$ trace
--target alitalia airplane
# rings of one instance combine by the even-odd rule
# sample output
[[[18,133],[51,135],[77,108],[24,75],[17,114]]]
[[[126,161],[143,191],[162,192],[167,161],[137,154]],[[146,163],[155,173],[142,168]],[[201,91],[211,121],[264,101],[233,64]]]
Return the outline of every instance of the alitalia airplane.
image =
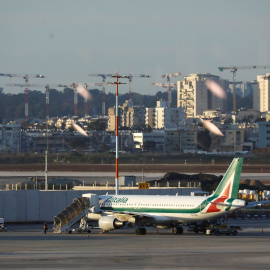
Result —
[[[104,231],[108,231],[121,228],[128,222],[135,224],[136,228],[136,234],[140,234],[144,235],[146,232],[145,226],[151,225],[160,228],[172,228],[173,234],[179,234],[183,233],[182,223],[191,222],[198,222],[217,218],[232,211],[247,206],[247,202],[237,198],[242,167],[243,162],[243,158],[235,158],[232,162],[220,183],[214,193],[209,196],[166,196],[144,195],[103,195],[99,197],[99,203],[100,209],[94,210],[88,214],[87,218],[91,220],[98,220],[99,228]]]

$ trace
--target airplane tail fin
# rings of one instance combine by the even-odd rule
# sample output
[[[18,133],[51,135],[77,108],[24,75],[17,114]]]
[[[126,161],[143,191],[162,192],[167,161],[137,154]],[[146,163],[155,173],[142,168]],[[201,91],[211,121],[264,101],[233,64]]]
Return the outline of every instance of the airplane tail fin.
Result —
[[[210,196],[215,198],[232,199],[236,199],[238,194],[240,179],[243,161],[243,158],[234,158],[231,164],[227,170],[216,190],[216,191]]]

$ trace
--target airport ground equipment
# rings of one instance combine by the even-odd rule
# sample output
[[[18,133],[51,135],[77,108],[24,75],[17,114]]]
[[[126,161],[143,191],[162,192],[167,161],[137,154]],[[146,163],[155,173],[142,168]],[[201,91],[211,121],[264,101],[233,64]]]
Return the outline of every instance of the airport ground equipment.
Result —
[[[188,223],[188,231],[194,232],[197,233],[202,233],[210,235],[218,235],[222,234],[231,235],[236,235],[238,234],[238,230],[240,230],[242,229],[238,226],[232,226],[228,227],[226,222],[221,220],[213,220],[207,221],[208,220],[204,221],[191,223]]]
[[[206,233],[206,228],[209,226],[209,222],[207,221],[204,221],[200,222],[188,223],[188,231],[198,233]]]
[[[71,205],[70,205],[66,208],[60,213],[56,216],[54,218],[54,222],[53,231],[54,233],[71,232],[71,227],[80,220],[81,220],[81,222],[80,226],[81,230],[88,230],[88,227],[85,219],[84,218],[89,212],[98,210],[99,208],[99,196],[95,194],[84,194],[83,197],[77,198],[74,199]]]
[[[217,220],[218,221],[213,220],[215,221],[211,221],[209,227],[206,228],[206,234],[210,235],[214,235],[218,236],[222,234],[227,235],[231,235],[235,236],[238,234],[238,230],[241,230],[241,227],[239,226],[232,226],[228,227],[226,222]]]
[[[0,231],[5,232],[3,231],[7,231],[7,230],[4,225],[4,218],[0,218]]]
[[[238,233],[238,229],[235,228],[237,227],[232,226],[228,228],[220,228],[214,227],[206,230],[206,234],[210,235],[214,235],[218,236],[222,234],[227,235],[231,235],[236,236]]]

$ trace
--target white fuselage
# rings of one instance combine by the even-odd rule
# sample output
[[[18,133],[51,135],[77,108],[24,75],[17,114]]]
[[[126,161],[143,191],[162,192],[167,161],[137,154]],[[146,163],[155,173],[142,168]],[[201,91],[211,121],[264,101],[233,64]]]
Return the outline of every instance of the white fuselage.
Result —
[[[137,195],[121,195],[115,196],[109,195],[100,196],[100,209],[109,214],[112,213],[117,213],[118,215],[122,215],[122,220],[126,213],[126,221],[130,220],[130,216],[133,214],[148,217],[152,217],[158,219],[165,219],[176,222],[182,222],[187,221],[189,222],[215,218],[224,214],[225,207],[219,207],[218,211],[209,213],[204,211],[206,204],[205,200],[209,197],[195,196],[159,196]]]

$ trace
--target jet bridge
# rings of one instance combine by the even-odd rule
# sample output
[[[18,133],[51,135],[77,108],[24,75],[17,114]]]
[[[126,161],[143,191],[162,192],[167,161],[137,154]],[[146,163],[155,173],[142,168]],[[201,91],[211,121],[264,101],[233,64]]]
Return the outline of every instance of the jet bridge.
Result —
[[[99,209],[99,196],[95,194],[84,194],[83,197],[77,198],[74,199],[71,205],[70,205],[66,208],[60,213],[56,216],[54,217],[54,221],[53,232],[56,233],[60,233],[69,231],[70,227],[71,227],[77,222],[85,216],[87,215],[87,213],[91,211],[90,209],[91,207],[95,207],[95,209]]]

